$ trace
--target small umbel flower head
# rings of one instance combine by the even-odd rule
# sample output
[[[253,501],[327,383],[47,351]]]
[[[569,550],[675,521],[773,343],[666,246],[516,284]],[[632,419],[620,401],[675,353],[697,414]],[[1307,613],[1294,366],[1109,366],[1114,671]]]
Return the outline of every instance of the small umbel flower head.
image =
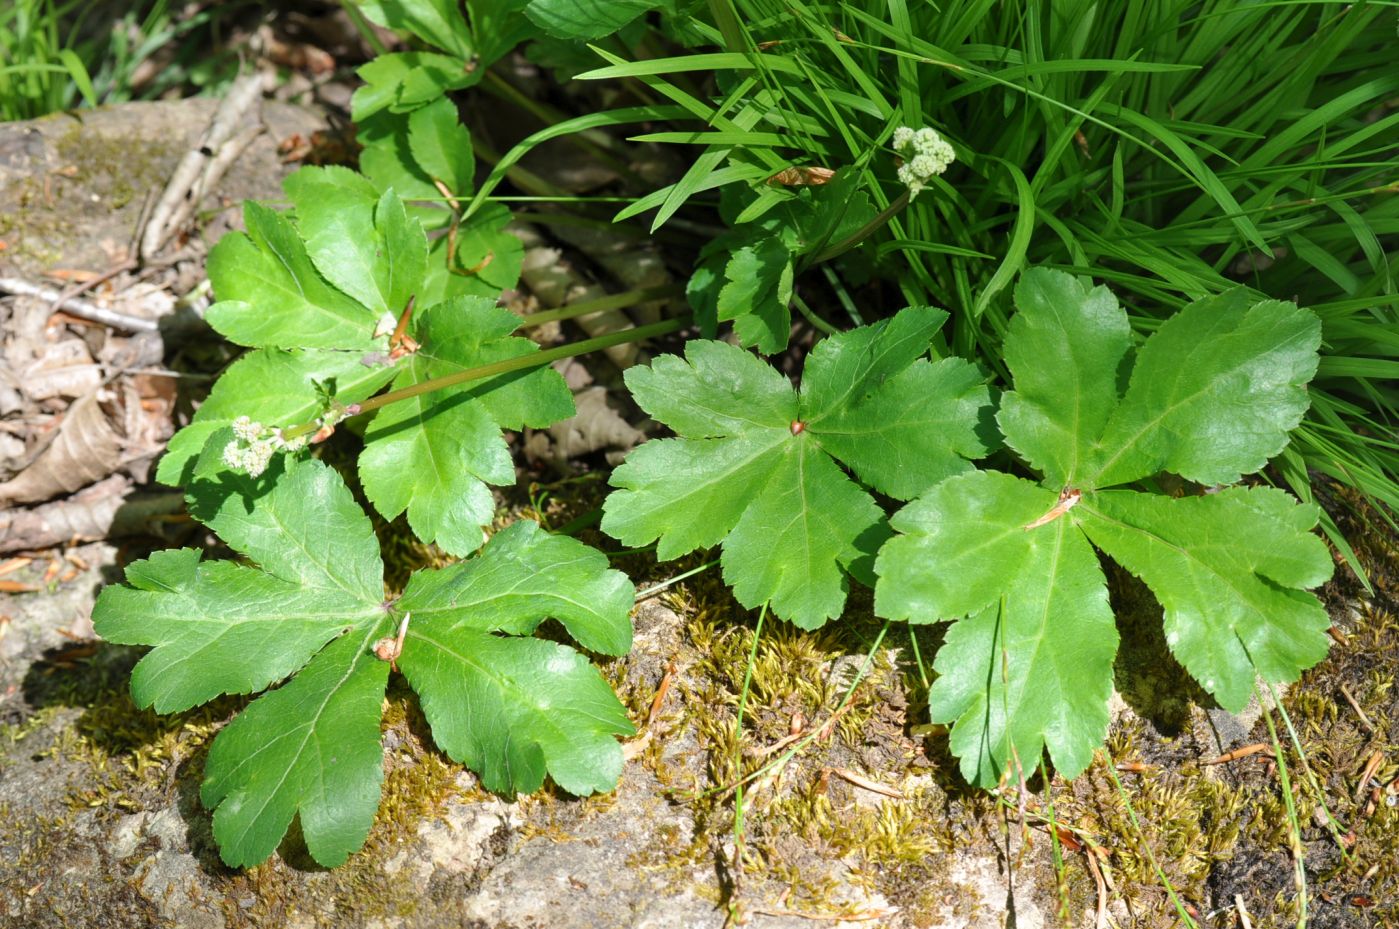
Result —
[[[956,156],[952,146],[934,129],[926,127],[915,130],[907,126],[896,128],[893,137],[893,149],[903,159],[897,170],[897,177],[910,189],[910,198],[914,197],[925,188],[934,176],[944,173]]]
[[[231,424],[235,438],[226,444],[222,456],[224,463],[232,469],[242,471],[253,477],[260,476],[266,469],[275,453],[282,451],[296,451],[306,446],[307,440],[303,437],[288,441],[283,437],[280,429],[266,427],[247,416],[240,416]]]

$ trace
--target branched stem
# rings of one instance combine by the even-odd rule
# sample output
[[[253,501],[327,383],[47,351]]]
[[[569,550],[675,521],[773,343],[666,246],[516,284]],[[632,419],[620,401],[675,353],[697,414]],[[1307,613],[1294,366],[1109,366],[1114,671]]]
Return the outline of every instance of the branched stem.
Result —
[[[639,341],[677,331],[690,322],[687,316],[631,329],[627,329],[582,341],[479,366],[436,378],[376,396],[357,405],[356,414],[369,412],[397,402],[468,382],[548,364],[560,359],[586,354],[616,345]],[[285,429],[282,434],[284,439],[290,440],[316,432],[322,425],[317,419]]]

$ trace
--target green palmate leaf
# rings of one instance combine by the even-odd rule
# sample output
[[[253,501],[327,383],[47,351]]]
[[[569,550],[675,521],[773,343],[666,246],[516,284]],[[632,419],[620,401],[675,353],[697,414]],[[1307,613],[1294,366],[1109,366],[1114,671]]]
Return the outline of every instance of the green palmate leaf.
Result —
[[[368,499],[389,520],[405,511],[416,536],[461,556],[475,550],[481,544],[481,527],[492,519],[495,503],[487,484],[511,484],[516,476],[501,429],[542,428],[574,414],[572,395],[559,374],[547,366],[420,395],[385,407],[375,415],[366,432],[366,446],[359,460],[360,476]],[[403,388],[452,373],[539,350],[536,342],[511,335],[520,319],[484,297],[462,297],[429,308],[416,316],[416,333],[424,348],[402,363],[394,388]]]
[[[299,229],[316,268],[327,280],[372,311],[376,319],[385,312],[398,315],[419,287],[426,270],[427,241],[419,223],[408,217],[402,202],[391,189],[380,194],[364,176],[339,167],[305,168],[299,170],[287,178],[283,186],[296,208]]]
[[[1057,494],[997,472],[978,472],[947,480],[897,514],[891,525],[901,533],[880,549],[876,612],[891,618],[927,623],[948,616],[969,616],[952,627],[934,665],[939,675],[929,696],[933,721],[954,723],[953,747],[965,778],[976,784],[996,784],[1008,759],[1018,758],[1026,775],[1034,769],[1046,745],[1058,769],[1069,776],[1083,770],[1106,733],[1117,637],[1104,580],[1090,545],[1067,519],[1028,532],[1024,528],[1055,504]]]
[[[967,460],[988,452],[979,424],[989,406],[988,390],[967,363],[952,359],[934,363],[921,358],[946,314],[927,308],[910,308],[888,321],[823,340],[810,354],[800,393],[778,372],[741,349],[721,342],[696,341],[688,344],[685,360],[669,355],[627,373],[627,383],[639,405],[680,437],[641,445],[613,475],[614,491],[604,505],[603,529],[631,546],[655,541],[662,560],[722,542],[724,574],[740,601],[751,607],[769,601],[775,614],[811,629],[843,610],[850,572],[862,573],[884,533],[882,512],[872,497],[835,463],[840,460],[876,490],[905,497],[970,466]]]
[[[261,423],[285,425],[309,421],[323,411],[324,404],[316,384],[333,386],[336,397],[345,404],[362,401],[390,382],[397,372],[391,366],[363,364],[364,353],[314,350],[283,351],[268,349],[248,353],[227,369],[191,421],[172,438],[157,470],[157,480],[176,487],[189,483],[191,466],[212,434],[232,423],[238,416],[246,415]]]
[[[591,40],[611,35],[644,13],[665,5],[663,0],[531,0],[524,9],[530,19],[548,34],[557,38]]]
[[[368,349],[376,343],[373,334],[379,314],[327,283],[314,266],[297,231],[283,215],[249,200],[244,211],[247,234],[232,233],[223,237],[211,251],[207,270],[219,301],[208,309],[208,322],[229,339],[245,346],[295,348]]]
[[[1286,682],[1327,655],[1329,618],[1316,597],[1303,591],[1322,584],[1331,576],[1333,564],[1323,541],[1309,532],[1318,520],[1317,507],[1301,505],[1280,489],[1235,487],[1211,496],[1176,500],[1126,491],[1104,491],[1082,508],[1081,525],[1092,541],[1147,584],[1164,607],[1167,644],[1189,672],[1225,707],[1236,710],[1246,705],[1253,687],[1253,671],[1269,682]]]
[[[385,602],[379,549],[370,523],[336,473],[316,460],[279,460],[259,479],[236,475],[215,466],[230,432],[213,434],[195,472],[189,507],[252,565],[202,561],[197,550],[164,551],[128,567],[127,585],[104,589],[93,612],[98,633],[113,642],[154,646],[132,673],[135,702],[164,711],[187,708],[226,693],[252,693],[284,682],[255,701],[215,738],[206,764],[202,798],[214,811],[214,834],[225,862],[242,867],[269,857],[298,815],[308,850],[323,865],[337,865],[363,843],[377,809],[382,772],[380,721],[389,665],[375,654],[376,640],[390,635],[411,612],[411,630],[400,660],[418,690],[439,745],[480,772],[486,784],[505,793],[536,789],[546,774],[575,793],[611,789],[620,773],[620,749],[613,736],[632,732],[625,712],[595,668],[564,645],[526,638],[543,620],[555,616],[584,645],[613,655],[630,646],[628,614],[635,592],[624,576],[607,568],[606,557],[570,538],[550,536],[533,523],[518,523],[498,533],[472,561],[414,575],[401,602]]]
[[[1042,486],[1006,475],[979,474],[946,480],[896,515],[891,525],[902,534],[885,545],[877,561],[876,609],[881,615],[918,621],[958,618],[935,665],[942,674],[929,697],[933,719],[955,722],[952,745],[969,780],[991,785],[1018,760],[1023,772],[1033,769],[1043,745],[1067,776],[1082,770],[1104,734],[1115,639],[1091,543],[1145,581],[1165,607],[1167,643],[1186,668],[1229,710],[1241,709],[1259,676],[1270,682],[1290,681],[1325,655],[1327,617],[1310,589],[1328,578],[1332,565],[1322,542],[1310,533],[1319,514],[1278,490],[1234,488],[1182,500],[1136,490],[1108,490],[1109,485],[1169,471],[1200,481],[1232,480],[1256,469],[1281,448],[1306,408],[1305,382],[1315,370],[1319,328],[1315,315],[1288,303],[1250,300],[1237,292],[1195,302],[1162,325],[1132,358],[1127,318],[1106,288],[1088,289],[1068,274],[1033,269],[1016,288],[1018,311],[1007,332],[1004,351],[1015,380],[998,417],[1007,444],[1044,475]]]

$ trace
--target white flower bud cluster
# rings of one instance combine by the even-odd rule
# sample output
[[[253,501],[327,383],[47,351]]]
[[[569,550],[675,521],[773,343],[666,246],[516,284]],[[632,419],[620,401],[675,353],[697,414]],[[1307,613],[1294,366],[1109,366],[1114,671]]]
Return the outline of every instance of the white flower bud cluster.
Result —
[[[283,438],[280,429],[266,427],[247,416],[240,416],[231,424],[235,438],[226,445],[223,452],[223,461],[232,469],[243,471],[254,477],[261,475],[266,469],[274,454],[280,451],[296,451],[308,444],[305,436],[289,441]]]
[[[904,160],[897,170],[898,179],[910,189],[910,199],[924,189],[932,178],[945,172],[956,156],[952,146],[934,129],[926,127],[915,130],[908,126],[896,128],[893,137],[893,149]]]

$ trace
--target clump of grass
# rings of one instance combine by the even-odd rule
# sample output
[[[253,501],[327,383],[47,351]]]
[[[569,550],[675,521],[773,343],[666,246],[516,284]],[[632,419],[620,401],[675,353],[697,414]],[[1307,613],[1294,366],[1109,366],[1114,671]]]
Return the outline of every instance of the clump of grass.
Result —
[[[1278,466],[1276,478],[1310,500],[1312,473],[1325,474],[1399,511],[1399,443],[1394,440],[1399,377],[1399,258],[1383,243],[1399,229],[1399,201],[1391,167],[1399,148],[1399,114],[1390,105],[1399,81],[1383,64],[1393,55],[1394,11],[1381,6],[1310,3],[1246,8],[1223,0],[1144,7],[1131,5],[952,2],[934,5],[852,0],[832,6],[797,0],[717,0],[685,26],[732,55],[660,57],[601,69],[590,76],[629,77],[641,102],[661,96],[684,103],[695,134],[651,134],[653,140],[688,143],[699,156],[676,185],[649,200],[663,220],[704,190],[727,184],[747,185],[745,219],[755,219],[795,192],[765,180],[789,165],[850,171],[888,222],[869,232],[858,262],[839,258],[797,281],[802,299],[877,314],[907,304],[938,304],[953,311],[944,349],[980,360],[1004,378],[999,346],[1008,320],[1008,290],[1018,271],[1029,264],[1064,268],[1113,285],[1143,335],[1191,299],[1238,285],[1312,307],[1324,321],[1323,361],[1311,389],[1313,407]],[[897,126],[934,127],[954,145],[958,160],[915,198],[899,182],[891,139]],[[1323,528],[1344,543],[1328,517]]]

